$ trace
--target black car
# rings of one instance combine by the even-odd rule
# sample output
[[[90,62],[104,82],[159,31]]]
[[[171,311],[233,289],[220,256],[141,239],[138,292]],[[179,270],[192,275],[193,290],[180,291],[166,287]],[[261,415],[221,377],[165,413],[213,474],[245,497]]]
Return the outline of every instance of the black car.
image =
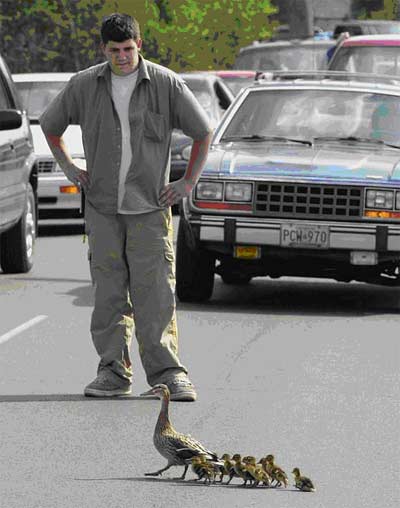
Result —
[[[0,57],[0,265],[4,273],[28,272],[32,268],[37,225],[37,171],[29,122],[26,113],[23,109],[9,70],[4,60]]]

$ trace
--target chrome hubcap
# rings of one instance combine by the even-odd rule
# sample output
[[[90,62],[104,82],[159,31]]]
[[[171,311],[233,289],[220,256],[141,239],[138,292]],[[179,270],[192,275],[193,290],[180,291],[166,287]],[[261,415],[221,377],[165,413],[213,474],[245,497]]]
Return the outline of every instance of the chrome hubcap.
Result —
[[[28,258],[31,258],[33,254],[33,249],[36,235],[35,226],[34,210],[32,206],[32,201],[29,197],[28,204],[26,212],[25,221],[25,230],[26,246],[27,254]]]

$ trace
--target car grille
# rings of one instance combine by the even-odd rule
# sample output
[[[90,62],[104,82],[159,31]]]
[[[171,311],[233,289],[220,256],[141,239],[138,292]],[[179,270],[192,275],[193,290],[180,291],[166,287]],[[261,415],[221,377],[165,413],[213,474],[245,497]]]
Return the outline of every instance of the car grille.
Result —
[[[50,173],[56,170],[55,169],[56,164],[55,160],[49,159],[43,159],[38,161],[38,172],[41,173]]]
[[[363,203],[363,189],[359,187],[348,187],[329,185],[314,185],[298,183],[274,183],[257,182],[255,197],[255,214],[275,217],[329,219],[344,220],[362,217]]]

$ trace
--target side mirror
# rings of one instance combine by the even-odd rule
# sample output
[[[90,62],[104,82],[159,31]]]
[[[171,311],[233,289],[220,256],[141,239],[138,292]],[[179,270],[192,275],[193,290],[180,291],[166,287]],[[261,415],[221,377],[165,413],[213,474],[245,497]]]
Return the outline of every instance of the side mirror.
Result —
[[[9,109],[7,110],[0,110],[0,130],[7,130],[16,129],[22,126],[22,113],[17,110]]]

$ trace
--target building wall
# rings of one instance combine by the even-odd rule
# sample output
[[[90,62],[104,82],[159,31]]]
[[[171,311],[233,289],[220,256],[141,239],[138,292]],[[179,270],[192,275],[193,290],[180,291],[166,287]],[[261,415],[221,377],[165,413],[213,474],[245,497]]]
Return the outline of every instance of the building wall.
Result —
[[[347,18],[356,17],[358,11],[363,7],[372,10],[380,10],[383,6],[383,0],[272,0],[274,4],[279,8],[278,18],[281,24],[285,24],[289,22],[290,15],[296,12],[296,7],[300,8],[300,4],[307,3],[312,12],[310,14],[314,19],[314,25],[321,27],[324,30],[332,30],[336,24]],[[299,23],[303,22],[299,18]]]
[[[351,17],[352,5],[352,0],[312,0],[312,6],[314,14],[314,24],[321,27],[324,30],[328,30],[333,29],[334,25],[347,17]]]

